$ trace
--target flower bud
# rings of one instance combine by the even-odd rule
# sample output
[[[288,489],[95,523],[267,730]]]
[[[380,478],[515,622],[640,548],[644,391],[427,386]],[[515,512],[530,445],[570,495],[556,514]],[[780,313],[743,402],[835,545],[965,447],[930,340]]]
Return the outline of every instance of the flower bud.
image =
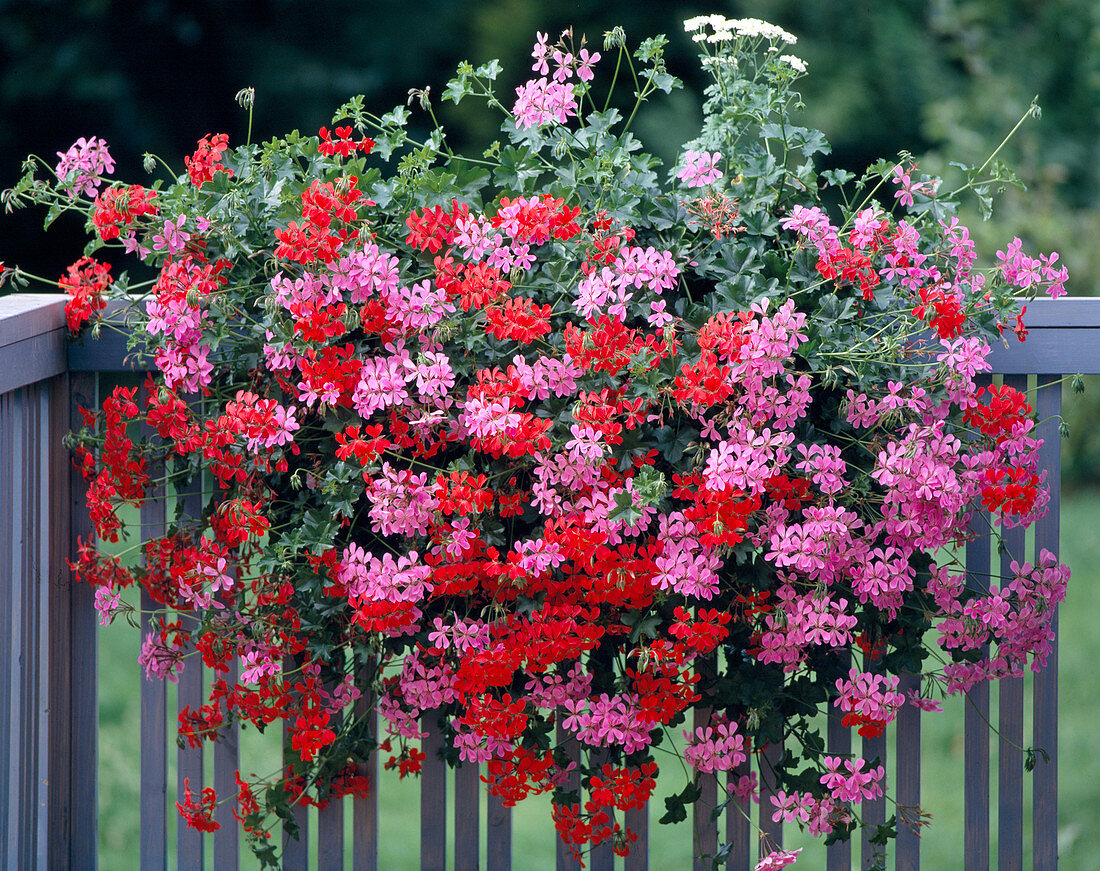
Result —
[[[612,29],[604,33],[604,50],[607,51],[615,47],[621,47],[625,46],[625,30],[620,26],[616,26]]]

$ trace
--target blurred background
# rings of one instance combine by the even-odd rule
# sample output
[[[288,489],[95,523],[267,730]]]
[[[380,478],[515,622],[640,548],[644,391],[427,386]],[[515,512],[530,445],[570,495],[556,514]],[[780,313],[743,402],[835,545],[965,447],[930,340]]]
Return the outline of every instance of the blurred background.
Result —
[[[826,163],[858,172],[874,160],[907,150],[929,174],[951,174],[950,160],[981,164],[1037,97],[1043,117],[1026,123],[1001,155],[1018,173],[1029,191],[1007,190],[987,223],[969,203],[962,216],[987,256],[1017,235],[1029,252],[1058,250],[1071,271],[1070,294],[1096,296],[1100,266],[1100,2],[1085,0],[757,0],[718,3],[640,0],[617,5],[594,0],[328,0],[322,13],[296,0],[0,0],[0,190],[16,182],[24,156],[32,150],[51,164],[79,136],[105,137],[118,164],[116,176],[143,182],[142,154],[153,151],[179,170],[201,136],[225,131],[234,145],[245,139],[248,116],[233,99],[243,86],[256,88],[253,141],[290,131],[315,132],[348,97],[362,93],[377,114],[406,101],[409,88],[429,86],[439,96],[458,61],[502,60],[504,103],[529,74],[529,51],[536,29],[554,34],[569,26],[601,51],[604,31],[621,24],[631,44],[661,31],[670,35],[669,67],[688,87],[648,104],[634,127],[652,152],[669,162],[700,121],[699,70],[682,19],[709,12],[765,18],[799,36],[794,52],[809,64],[802,84],[807,125],[823,130],[834,148]],[[1066,394],[1070,436],[1064,444],[1064,554],[1076,574],[1063,628],[1091,638],[1079,656],[1064,650],[1063,692],[1080,724],[1065,720],[1066,747],[1081,751],[1068,765],[1064,798],[1068,868],[1100,868],[1098,768],[1083,759],[1100,710],[1087,680],[1100,640],[1092,615],[1100,604],[1095,577],[1100,560],[1100,383],[1090,378],[1085,396]],[[79,222],[60,221],[44,236],[40,211],[0,214],[0,261],[52,279],[79,255],[85,239]],[[136,867],[135,786],[126,751],[104,738],[104,867]],[[457,107],[433,101],[455,147],[479,151],[498,136],[499,120],[470,99]],[[104,673],[104,734],[136,724],[136,696],[114,696]],[[108,672],[136,670],[127,651],[135,643],[124,626],[105,633]],[[949,771],[958,748],[945,736],[943,772]],[[934,829],[959,814],[947,804]],[[955,867],[949,848],[935,867]]]

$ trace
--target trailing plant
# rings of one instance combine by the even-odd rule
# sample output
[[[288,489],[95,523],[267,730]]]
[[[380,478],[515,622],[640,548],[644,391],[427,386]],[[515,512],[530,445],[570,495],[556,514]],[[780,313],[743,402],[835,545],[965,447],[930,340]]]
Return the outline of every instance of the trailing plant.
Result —
[[[452,152],[427,89],[412,93],[432,132],[416,139],[407,105],[376,116],[360,96],[338,109],[331,129],[231,147],[225,134],[204,136],[182,172],[150,157],[145,185],[106,180],[114,165],[102,140],[78,141],[55,168],[34,157],[6,201],[86,214],[92,241],[63,278],[71,330],[99,332],[108,299],[127,305],[128,346],[156,363],[143,388],[116,387],[74,441],[97,539],[82,543],[73,571],[93,585],[104,623],[125,611],[122,589],[137,584],[158,604],[140,658],[148,674],[170,680],[203,661],[218,674],[207,704],[180,712],[180,741],[200,746],[233,722],[262,729],[283,720],[289,737],[280,770],[270,779],[239,778],[237,796],[188,791],[177,807],[193,826],[209,831],[216,802],[231,801],[259,857],[277,864],[276,819],[294,831],[293,808],[369,789],[357,766],[378,751],[402,777],[420,770],[425,724],[442,728],[447,762],[481,763],[488,789],[509,804],[549,791],[558,834],[577,854],[606,841],[625,854],[634,839],[622,815],[647,801],[666,755],[682,755],[690,782],[670,800],[662,822],[682,820],[703,775],[728,775],[728,802],[770,801],[776,818],[845,839],[859,826],[858,804],[889,789],[879,761],[827,752],[819,715],[834,710],[863,736],[879,735],[906,704],[934,711],[940,697],[1044,664],[1069,572],[1048,552],[1016,561],[1005,587],[964,573],[960,547],[1043,515],[1048,499],[1027,395],[987,381],[989,342],[1025,339],[1019,296],[1065,293],[1057,255],[1027,256],[1017,239],[985,265],[953,211],[963,194],[986,201],[1013,176],[995,161],[964,170],[955,191],[922,174],[907,155],[855,173],[818,169],[827,141],[797,122],[803,61],[785,51],[795,38],[767,22],[706,16],[685,23],[711,76],[700,133],[673,167],[662,167],[630,130],[637,106],[680,85],[665,67],[663,36],[629,49],[622,31],[609,32],[599,52],[569,34],[537,37],[532,78],[509,99],[497,89],[498,63],[460,65],[442,100],[484,100],[503,115],[501,138],[480,156]],[[126,539],[122,510],[160,494],[175,511],[165,534]],[[122,248],[155,275],[138,281],[96,259],[102,249]],[[762,796],[743,764],[771,746],[775,792]],[[759,868],[789,865],[797,853],[767,846]],[[610,96],[625,85],[636,106],[625,118]],[[380,716],[377,733],[354,704],[362,696]],[[920,824],[920,808],[897,808],[899,823]],[[919,675],[918,691],[899,691],[904,674]]]

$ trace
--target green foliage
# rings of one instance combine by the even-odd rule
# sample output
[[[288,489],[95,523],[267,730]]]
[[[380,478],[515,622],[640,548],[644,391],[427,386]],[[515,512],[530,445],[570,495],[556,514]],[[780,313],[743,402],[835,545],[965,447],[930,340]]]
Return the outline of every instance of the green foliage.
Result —
[[[678,823],[687,819],[688,806],[698,801],[702,794],[701,788],[693,782],[687,784],[681,792],[665,798],[666,813],[659,818],[658,822],[663,825]]]

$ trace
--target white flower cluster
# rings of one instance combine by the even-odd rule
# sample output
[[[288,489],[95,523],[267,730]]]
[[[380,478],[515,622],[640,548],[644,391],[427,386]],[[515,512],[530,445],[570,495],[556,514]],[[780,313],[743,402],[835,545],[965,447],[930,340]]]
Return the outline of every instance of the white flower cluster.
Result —
[[[693,17],[684,22],[685,32],[692,33],[692,39],[697,42],[717,43],[731,40],[737,37],[761,37],[773,42],[780,41],[789,45],[796,43],[796,37],[778,26],[756,18],[729,19],[721,15],[713,14]],[[710,34],[703,32],[708,28],[714,31]]]
[[[806,72],[806,62],[797,56],[786,54],[788,55],[781,55],[779,60],[785,62],[795,70],[800,73]]]

